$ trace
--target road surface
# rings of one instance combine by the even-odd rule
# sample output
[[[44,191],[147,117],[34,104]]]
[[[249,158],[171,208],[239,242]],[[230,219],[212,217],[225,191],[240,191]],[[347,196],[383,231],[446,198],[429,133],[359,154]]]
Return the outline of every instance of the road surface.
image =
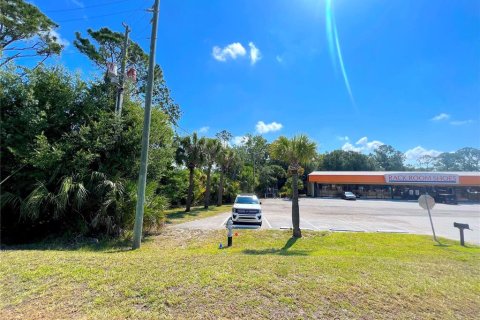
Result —
[[[415,201],[365,200],[349,201],[340,199],[300,198],[300,225],[302,229],[319,230],[328,230],[336,232],[385,232],[423,234],[432,234],[427,211],[422,209]],[[436,204],[431,211],[436,235],[450,239],[459,240],[459,230],[453,227],[453,222],[468,223],[473,231],[465,230],[465,242],[480,244],[480,204],[462,204],[456,205]],[[279,199],[262,199],[263,221],[262,229],[282,229],[291,227],[291,201]],[[231,212],[227,212],[216,216],[192,221],[174,226],[175,228],[190,229],[222,229]]]

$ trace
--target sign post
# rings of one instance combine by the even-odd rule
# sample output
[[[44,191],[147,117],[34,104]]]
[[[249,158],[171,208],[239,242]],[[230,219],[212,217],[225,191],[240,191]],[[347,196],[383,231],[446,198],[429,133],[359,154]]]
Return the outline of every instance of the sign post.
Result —
[[[421,195],[418,200],[420,207],[428,211],[429,218],[433,234],[433,237],[434,241],[438,242],[436,236],[432,219],[430,209],[431,209],[435,206],[435,202],[434,198],[427,194],[423,195]]]

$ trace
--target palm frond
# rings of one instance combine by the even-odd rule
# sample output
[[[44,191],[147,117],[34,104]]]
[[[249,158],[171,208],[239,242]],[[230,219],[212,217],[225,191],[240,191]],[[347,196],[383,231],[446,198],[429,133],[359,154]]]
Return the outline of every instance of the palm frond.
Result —
[[[101,172],[95,171],[94,170],[91,174],[90,179],[91,182],[96,182],[104,180],[108,179],[107,178],[105,174]]]
[[[78,183],[76,186],[76,190],[74,194],[73,204],[77,210],[80,210],[87,199],[88,195],[88,191],[85,187],[83,183]]]
[[[65,176],[62,181],[58,192],[54,200],[57,210],[55,211],[61,212],[66,209],[67,206],[69,202],[69,196],[71,192],[74,187],[73,177],[71,176]]]
[[[22,218],[29,218],[36,221],[40,215],[40,213],[44,206],[50,204],[52,199],[52,194],[49,192],[44,183],[38,182],[33,190],[26,199],[26,200],[22,205],[20,209],[20,214]]]
[[[22,203],[22,199],[19,196],[9,192],[6,192],[0,195],[0,208],[2,208],[2,209],[8,205],[10,205],[14,208],[16,208],[20,207]]]

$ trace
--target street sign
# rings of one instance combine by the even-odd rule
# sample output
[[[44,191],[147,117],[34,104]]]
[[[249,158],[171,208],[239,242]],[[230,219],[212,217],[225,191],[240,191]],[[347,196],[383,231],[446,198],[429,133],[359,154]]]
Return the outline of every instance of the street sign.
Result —
[[[421,195],[418,199],[419,206],[426,210],[433,209],[434,205],[435,207],[435,202],[434,198],[429,195]]]
[[[433,239],[437,242],[438,242],[436,236],[432,219],[430,211],[435,205],[435,201],[434,198],[427,194],[423,195],[421,195],[418,200],[420,207],[428,211],[429,218],[432,230],[433,235]]]

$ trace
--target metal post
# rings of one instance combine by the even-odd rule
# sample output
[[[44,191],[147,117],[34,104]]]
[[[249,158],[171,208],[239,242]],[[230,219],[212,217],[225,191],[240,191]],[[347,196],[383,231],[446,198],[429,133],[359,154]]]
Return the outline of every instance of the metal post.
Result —
[[[153,89],[155,58],[157,31],[157,26],[160,0],[155,0],[153,11],[153,19],[151,35],[150,52],[149,60],[148,79],[145,102],[145,106],[142,141],[141,161],[137,189],[137,196],[136,215],[134,227],[134,232],[133,249],[136,249],[140,247],[142,233],[145,197],[145,192],[147,172],[148,149],[149,145],[149,137],[151,117],[151,108]]]
[[[233,228],[233,222],[231,218],[229,219],[228,220],[226,225],[227,231],[227,246],[230,247],[232,246]]]
[[[123,102],[124,83],[125,79],[126,65],[129,38],[129,34],[131,30],[125,23],[121,23],[125,28],[124,44],[123,45],[122,52],[121,71],[119,77],[119,83],[117,91],[116,105],[115,110],[115,114],[119,117],[121,117]]]
[[[460,223],[454,222],[454,227],[458,228],[460,232],[460,244],[463,246],[465,246],[464,235],[464,229],[469,229],[470,231],[469,225],[467,224]]]
[[[460,232],[460,240],[461,246],[465,246],[464,239],[464,230],[463,228],[459,228]]]
[[[432,219],[429,206],[428,203],[427,198],[426,196],[425,198],[425,203],[427,208],[430,221],[433,234],[434,241],[438,242],[438,240],[437,240]],[[425,193],[425,194],[427,197],[428,193]]]

